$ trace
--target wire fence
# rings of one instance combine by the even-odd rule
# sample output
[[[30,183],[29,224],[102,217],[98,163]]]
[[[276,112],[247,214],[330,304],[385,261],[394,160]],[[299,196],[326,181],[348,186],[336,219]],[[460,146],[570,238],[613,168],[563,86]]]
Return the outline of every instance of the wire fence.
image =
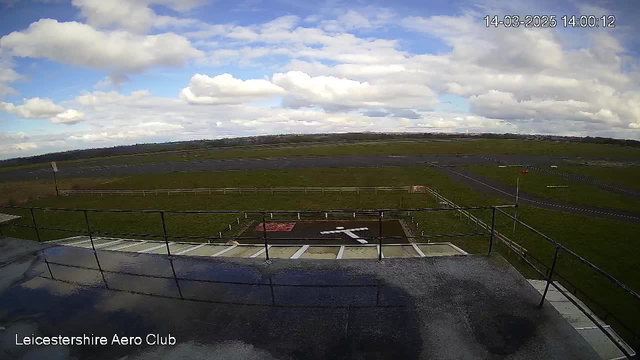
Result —
[[[634,352],[604,326],[587,307],[569,296],[564,288],[555,284],[554,279],[558,279],[569,288],[573,289],[574,294],[592,304],[597,304],[602,310],[607,308],[587,295],[590,291],[581,290],[557,271],[559,255],[563,255],[562,259],[570,259],[592,271],[631,299],[636,309],[640,307],[640,296],[633,290],[611,275],[558,242],[505,211],[510,208],[517,208],[517,205],[504,205],[461,207],[448,200],[433,190],[426,187],[426,191],[436,197],[442,206],[437,208],[379,209],[295,210],[260,210],[254,211],[232,210],[148,210],[53,208],[10,206],[0,206],[2,208],[25,211],[32,224],[13,224],[9,226],[33,229],[38,240],[42,241],[40,231],[51,230],[78,233],[88,236],[94,253],[96,249],[94,242],[94,236],[125,236],[164,239],[167,255],[171,257],[169,239],[202,239],[214,241],[243,240],[255,240],[263,243],[266,260],[269,261],[269,252],[270,242],[297,240],[316,241],[327,241],[327,237],[284,238],[268,235],[267,223],[275,219],[290,218],[294,219],[339,217],[344,218],[366,217],[377,221],[377,232],[375,236],[361,237],[377,245],[378,260],[382,260],[382,254],[385,240],[426,241],[435,237],[487,236],[488,240],[488,255],[494,250],[494,240],[520,259],[547,282],[539,306],[543,306],[549,287],[553,286],[586,315],[627,357],[632,358]],[[166,214],[191,216],[202,215],[224,215],[233,218],[236,226],[241,224],[243,219],[252,220],[262,224],[262,236],[248,236],[240,237],[233,234],[212,236],[176,234],[167,232]],[[477,232],[427,235],[421,232],[400,236],[385,234],[382,226],[385,219],[401,216],[411,219],[410,223],[419,228],[418,222],[412,219],[418,214],[443,212],[454,213],[472,223],[482,231]],[[156,217],[155,226],[161,230],[154,233],[131,233],[94,230],[89,215],[93,213],[114,214],[143,214]],[[496,215],[504,216],[532,232],[553,246],[554,252],[550,263],[539,259],[523,247],[496,230]],[[39,225],[33,211],[60,211],[79,214],[84,218],[85,228],[81,230]],[[604,319],[613,320],[615,329],[635,348],[638,344],[637,326],[607,310]],[[490,224],[483,221],[470,212],[479,211],[492,214]],[[8,226],[0,224],[0,237],[3,228]],[[227,227],[231,230],[235,227],[231,224]]]
[[[177,195],[194,194],[192,195],[237,194],[260,194],[295,193],[305,193],[303,194],[318,193],[322,194],[329,193],[353,193],[357,194],[364,193],[395,193],[399,192],[410,193],[424,193],[424,186],[387,186],[365,187],[346,186],[344,187],[315,187],[242,187],[220,188],[199,188],[177,189],[99,189],[59,190],[59,194],[64,196],[73,195],[125,195],[138,196]]]

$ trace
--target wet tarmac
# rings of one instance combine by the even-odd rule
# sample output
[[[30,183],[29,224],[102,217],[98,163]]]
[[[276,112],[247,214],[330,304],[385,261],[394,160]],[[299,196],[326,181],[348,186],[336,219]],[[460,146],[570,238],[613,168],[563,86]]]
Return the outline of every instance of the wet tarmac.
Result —
[[[539,298],[535,289],[500,256],[470,256],[372,260],[275,260],[270,264],[255,259],[209,259],[101,251],[60,246],[39,250],[25,242],[25,253],[0,269],[2,278],[12,277],[0,290],[0,349],[4,358],[19,359],[206,359],[462,359],[510,358],[516,359],[597,359],[596,353],[552,307],[535,308]],[[108,345],[41,346],[15,345],[31,338],[60,336],[92,338],[105,336]],[[6,269],[17,261],[29,263],[28,269],[8,274]],[[134,345],[113,344],[114,335],[130,337]]]

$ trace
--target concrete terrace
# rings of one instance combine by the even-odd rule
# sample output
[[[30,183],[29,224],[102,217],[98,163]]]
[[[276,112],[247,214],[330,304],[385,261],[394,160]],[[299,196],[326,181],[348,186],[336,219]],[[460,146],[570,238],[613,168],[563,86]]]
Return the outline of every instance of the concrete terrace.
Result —
[[[303,260],[274,259],[270,264],[255,258],[168,256],[120,251],[96,251],[79,247],[42,244],[5,238],[3,242],[11,247],[14,261],[0,272],[2,276],[0,323],[6,328],[0,334],[1,351],[11,357],[114,359],[126,356],[130,359],[218,358],[231,359],[349,359],[360,358],[397,359],[599,359],[598,355],[552,305],[537,309],[539,294],[502,256],[446,256],[385,259],[381,262],[371,259],[332,261],[311,259]],[[65,335],[82,333],[111,336],[115,333],[134,336],[151,333],[170,334],[178,340],[176,346],[26,347],[13,346],[15,335]]]
[[[374,244],[356,245],[269,245],[269,257],[287,259],[378,259],[378,245]],[[169,242],[169,250],[172,255],[181,255],[211,257],[233,257],[266,259],[266,252],[263,244],[252,244],[234,245],[179,242]],[[437,242],[439,243],[383,244],[382,258],[403,258],[460,255],[467,255],[465,251],[448,242]],[[164,241],[126,239],[115,238],[95,237],[93,243],[97,250],[163,254],[167,255],[167,248]],[[92,249],[92,244],[88,236],[78,236],[49,242],[60,245]]]

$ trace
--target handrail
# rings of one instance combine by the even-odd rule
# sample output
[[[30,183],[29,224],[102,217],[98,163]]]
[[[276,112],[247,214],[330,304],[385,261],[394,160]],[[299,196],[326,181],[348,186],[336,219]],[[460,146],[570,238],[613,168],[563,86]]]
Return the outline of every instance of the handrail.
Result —
[[[554,245],[558,247],[563,251],[575,257],[581,262],[585,264],[618,286],[625,290],[637,299],[640,300],[640,295],[623,283],[597,266],[576,253],[560,243],[556,241],[527,224],[505,212],[499,209],[496,209],[501,213],[539,235]]]
[[[368,214],[376,214],[379,212],[414,212],[437,211],[477,210],[485,210],[495,208],[512,208],[516,205],[510,205],[485,206],[459,207],[454,209],[446,208],[408,208],[400,209],[396,208],[374,209],[342,209],[320,210],[307,209],[305,210],[185,210],[131,209],[92,209],[70,208],[36,207],[13,206],[7,205],[0,205],[0,208],[14,209],[54,211],[75,211],[129,213],[163,213],[190,214],[268,214],[289,214],[304,213],[311,214],[334,213],[347,213]]]

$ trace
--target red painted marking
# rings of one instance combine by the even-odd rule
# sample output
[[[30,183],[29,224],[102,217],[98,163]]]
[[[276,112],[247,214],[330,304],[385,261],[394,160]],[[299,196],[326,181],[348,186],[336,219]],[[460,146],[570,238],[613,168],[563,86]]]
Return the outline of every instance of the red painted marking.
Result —
[[[292,231],[295,225],[295,222],[283,223],[271,222],[266,224],[266,231],[269,232],[287,232]],[[260,224],[259,223],[254,231],[263,232],[263,224],[261,223]]]

